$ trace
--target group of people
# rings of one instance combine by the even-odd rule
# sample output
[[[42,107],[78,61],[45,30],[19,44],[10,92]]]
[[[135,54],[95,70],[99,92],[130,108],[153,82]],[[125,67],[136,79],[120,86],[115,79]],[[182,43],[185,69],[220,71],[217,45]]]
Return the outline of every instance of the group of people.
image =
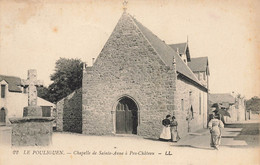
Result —
[[[178,124],[176,120],[175,121],[175,116],[167,115],[165,119],[163,120],[162,121],[163,129],[161,134],[159,140],[164,141],[169,141],[176,142],[180,139],[177,128]]]
[[[221,129],[224,128],[224,125],[222,121],[221,120],[221,116],[218,112],[218,109],[214,109],[216,110],[213,110],[213,115],[212,113],[211,118],[208,124],[208,127],[210,131],[211,137],[210,142],[210,146],[217,150],[219,149],[219,147],[221,140]],[[175,120],[175,116],[167,115],[165,119],[162,120],[162,123],[163,127],[162,132],[160,135],[160,136],[159,140],[164,141],[168,141],[177,142],[180,138],[177,127],[178,125],[177,121]]]

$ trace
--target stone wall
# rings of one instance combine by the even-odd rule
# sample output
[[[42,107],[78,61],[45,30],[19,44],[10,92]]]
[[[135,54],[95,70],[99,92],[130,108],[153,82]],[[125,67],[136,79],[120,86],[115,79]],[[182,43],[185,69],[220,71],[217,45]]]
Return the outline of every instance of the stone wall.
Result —
[[[52,126],[53,118],[49,117],[42,118],[38,117],[26,117],[22,118],[9,118],[12,123],[12,135],[11,142],[13,146],[48,146],[52,141]]]
[[[229,110],[228,108],[227,113],[228,111],[231,117],[225,117],[225,122],[229,123],[236,122],[237,122],[238,116],[238,112],[235,106],[236,105],[230,105]]]
[[[172,114],[174,109],[174,96],[176,76],[176,72],[173,66],[166,66],[137,27],[129,16],[125,15],[120,18],[118,23],[94,64],[91,68],[87,68],[87,71],[83,75],[83,134],[90,134],[100,135],[109,134],[116,134],[115,122],[116,122],[115,112],[118,101],[121,97],[126,96],[134,99],[138,107],[138,117],[139,121],[137,130],[137,134],[144,137],[159,138],[162,127],[161,122],[167,114]]]
[[[207,93],[201,90],[189,82],[179,78],[178,77],[176,89],[177,87],[177,92],[175,96],[176,110],[174,113],[179,125],[178,129],[180,136],[185,136],[188,132],[188,120],[186,119],[190,118],[190,132],[193,132],[199,129],[206,128],[207,118]],[[192,114],[188,113],[192,105],[193,111],[193,117],[192,119]],[[199,100],[199,99],[201,96],[201,104]],[[183,108],[182,106],[183,103]],[[201,107],[201,112],[200,110]]]
[[[250,115],[250,120],[256,120],[260,121],[260,114],[256,114],[252,113]]]
[[[81,133],[82,131],[82,90],[80,89],[78,89],[66,97],[61,100],[57,102],[57,115],[56,119],[57,127],[57,131],[63,131]]]
[[[231,105],[230,106],[228,110],[227,111],[229,112],[231,117],[225,117],[225,122],[230,123],[234,122],[245,121],[247,116],[246,113],[244,102],[244,99],[238,98],[236,96],[235,104]]]
[[[58,101],[56,105],[56,115],[55,119],[56,123],[56,131],[63,131],[63,116],[64,104],[64,100],[66,99],[61,99],[63,100]]]

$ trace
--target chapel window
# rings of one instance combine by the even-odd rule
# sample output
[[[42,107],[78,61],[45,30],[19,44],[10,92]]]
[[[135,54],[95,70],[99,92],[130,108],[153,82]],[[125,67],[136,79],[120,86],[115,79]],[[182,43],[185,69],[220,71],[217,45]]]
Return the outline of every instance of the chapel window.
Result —
[[[23,93],[27,93],[27,88],[25,86],[23,89]]]
[[[1,98],[5,98],[6,85],[1,85]]]
[[[181,110],[184,111],[184,101],[185,100],[181,99]]]

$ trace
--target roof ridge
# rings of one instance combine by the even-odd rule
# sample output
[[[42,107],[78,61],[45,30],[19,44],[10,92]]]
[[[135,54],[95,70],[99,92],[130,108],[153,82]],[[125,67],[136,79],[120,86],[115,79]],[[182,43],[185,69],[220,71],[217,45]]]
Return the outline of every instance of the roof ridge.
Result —
[[[154,47],[149,40],[143,33],[141,29],[140,29],[136,23],[137,21],[139,23],[136,19],[129,14],[127,13],[130,17],[130,18],[134,24],[138,29],[143,36],[154,50],[158,55],[159,53]],[[167,65],[165,61],[163,60],[161,56],[159,56],[159,57],[165,65]],[[151,32],[148,28],[145,27],[145,28]],[[155,36],[159,39],[156,35]]]
[[[181,59],[181,60],[192,74],[193,74],[194,78],[199,82],[196,83],[198,83],[202,86],[203,86],[193,72],[187,64]]]
[[[193,72],[187,64],[183,61],[179,55],[177,56],[181,59],[182,63],[185,63],[183,64],[187,67],[185,68],[189,68],[187,69],[191,72],[198,82],[196,83],[198,83],[202,86],[204,87],[200,82]],[[166,45],[172,49],[169,45],[166,44]],[[187,42],[185,42],[186,44],[187,46]]]
[[[154,36],[162,43],[171,51],[175,53],[175,54],[172,55],[174,59],[175,58],[179,58],[179,61],[182,61],[183,65],[189,70],[190,74],[192,74],[193,79],[196,79],[192,81],[194,81],[200,85],[200,86],[204,87],[200,82],[197,77],[196,77],[192,71],[181,58],[169,45],[164,42],[156,35],[150,30],[146,27],[144,26],[138,21],[129,14],[128,14],[133,21],[134,23],[140,31],[145,38],[146,38],[149,43],[158,54],[161,59],[163,58],[161,57],[159,52],[154,47],[150,42],[148,38],[144,35],[142,31],[136,23],[140,24],[141,26],[147,30]],[[187,75],[184,74],[186,73],[182,73],[184,76],[192,80],[192,78],[191,78]],[[168,64],[163,60],[166,65]],[[176,71],[178,71],[177,68]],[[181,73],[180,71],[179,73]]]
[[[167,45],[172,45],[183,44],[187,44],[187,42],[182,42],[180,43],[169,44]]]
[[[190,59],[193,59],[204,58],[208,58],[208,56],[204,56],[202,57],[194,57]]]
[[[0,76],[11,78],[17,78],[21,79],[21,78],[16,76],[12,76],[4,75],[0,74]]]
[[[150,32],[152,33],[150,34],[152,34],[160,41],[165,44],[168,48],[173,49],[171,47],[162,40],[150,30],[144,26],[138,21],[134,18],[132,19],[140,24]],[[147,39],[147,37],[143,34],[142,30],[138,27],[138,24],[137,26],[135,22],[134,21],[135,24],[142,34],[147,40],[154,49],[159,55],[161,53],[158,53],[151,43],[150,43],[149,39]],[[131,14],[130,16],[132,17]],[[165,64],[167,65],[166,62]]]

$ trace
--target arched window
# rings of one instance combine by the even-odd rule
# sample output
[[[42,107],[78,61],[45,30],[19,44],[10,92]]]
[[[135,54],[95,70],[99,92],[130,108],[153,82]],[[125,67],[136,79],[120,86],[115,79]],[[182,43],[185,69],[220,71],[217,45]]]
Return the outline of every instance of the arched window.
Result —
[[[6,121],[6,110],[3,106],[0,110],[0,123],[5,123]]]

